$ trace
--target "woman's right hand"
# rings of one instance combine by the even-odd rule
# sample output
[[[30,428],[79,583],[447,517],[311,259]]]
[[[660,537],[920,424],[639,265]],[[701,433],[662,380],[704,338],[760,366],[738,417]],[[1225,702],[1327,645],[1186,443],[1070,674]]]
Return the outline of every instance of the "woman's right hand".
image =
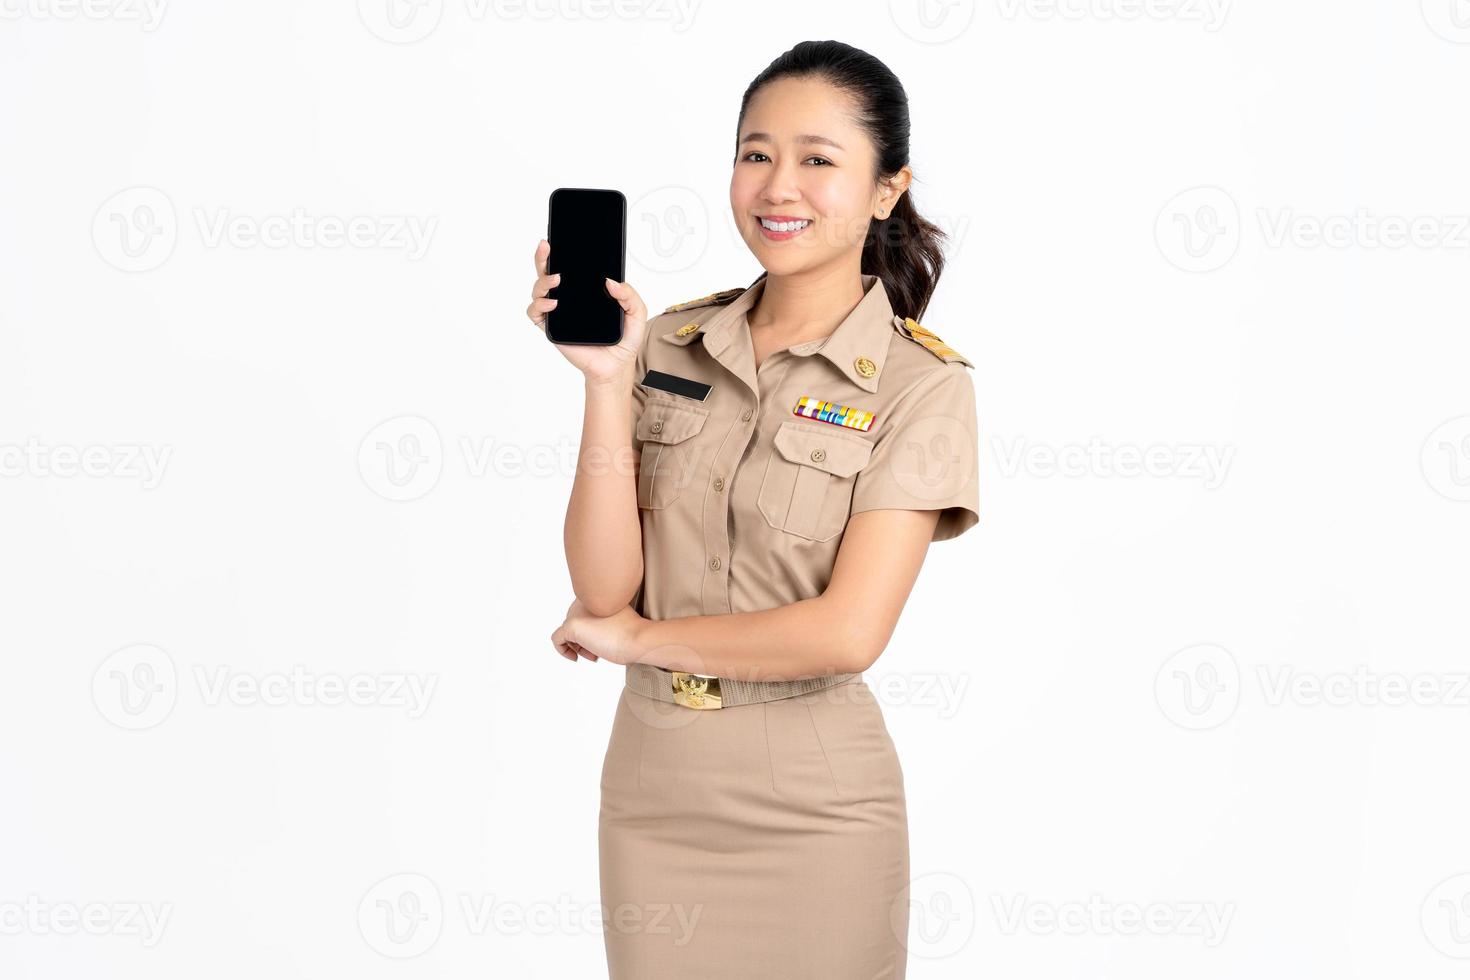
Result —
[[[609,280],[604,285],[610,295],[617,300],[624,312],[622,339],[616,345],[558,344],[554,345],[589,381],[610,382],[632,372],[646,326],[647,311],[641,298],[629,283],[615,283]],[[548,274],[547,267],[550,250],[549,242],[543,239],[538,241],[534,256],[537,277],[533,286],[531,302],[527,309],[527,315],[544,333],[547,313],[556,307],[557,299],[547,297],[549,290],[559,284],[560,274]]]

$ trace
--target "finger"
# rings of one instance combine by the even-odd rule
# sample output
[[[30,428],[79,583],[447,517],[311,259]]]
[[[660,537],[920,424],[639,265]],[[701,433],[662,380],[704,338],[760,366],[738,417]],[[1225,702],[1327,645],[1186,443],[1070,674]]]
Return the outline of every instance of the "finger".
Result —
[[[607,277],[605,284],[609,294],[617,300],[626,314],[639,319],[646,319],[646,308],[641,298],[635,289],[629,284],[625,282],[619,283]]]
[[[561,273],[545,274],[538,277],[533,284],[532,299],[546,296],[550,289],[555,287],[560,284],[561,278]]]
[[[545,325],[546,314],[557,305],[557,300],[553,298],[543,298],[532,301],[528,306],[526,312],[531,321],[544,329]]]
[[[538,241],[534,255],[534,259],[536,270],[538,276],[543,276],[547,274],[547,266],[550,249],[549,241],[542,239]]]

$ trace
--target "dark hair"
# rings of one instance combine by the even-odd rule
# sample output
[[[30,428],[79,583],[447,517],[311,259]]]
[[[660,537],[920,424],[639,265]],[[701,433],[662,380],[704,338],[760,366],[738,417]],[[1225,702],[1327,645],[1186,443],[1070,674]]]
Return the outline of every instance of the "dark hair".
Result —
[[[892,176],[909,162],[910,118],[906,91],[891,70],[871,54],[836,40],[803,41],[779,56],[752,81],[744,93],[737,122],[736,142],[751,99],[766,84],[784,77],[818,77],[851,94],[857,106],[857,120],[876,148],[875,181]],[[878,276],[884,283],[895,313],[920,320],[934,292],[944,264],[941,245],[946,233],[919,215],[913,203],[911,189],[901,194],[894,209],[883,219],[874,219],[868,230],[861,258],[861,273]]]

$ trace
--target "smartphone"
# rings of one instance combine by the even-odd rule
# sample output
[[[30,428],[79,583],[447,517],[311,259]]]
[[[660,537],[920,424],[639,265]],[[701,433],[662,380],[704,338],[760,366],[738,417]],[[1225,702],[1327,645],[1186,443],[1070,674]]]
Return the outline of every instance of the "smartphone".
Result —
[[[546,294],[559,301],[546,317],[546,337],[555,344],[615,345],[622,339],[624,315],[620,303],[607,292],[605,278],[623,282],[626,239],[626,198],[620,191],[607,189],[557,188],[550,195],[547,239],[550,245],[548,273],[561,273],[561,281]]]

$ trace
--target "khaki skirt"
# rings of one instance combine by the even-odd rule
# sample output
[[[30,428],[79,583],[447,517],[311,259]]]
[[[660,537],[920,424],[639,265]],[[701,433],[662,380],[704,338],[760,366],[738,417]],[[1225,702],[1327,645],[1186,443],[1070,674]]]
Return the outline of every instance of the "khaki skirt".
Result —
[[[610,980],[901,980],[905,977],[909,862],[906,807],[901,766],[872,690],[859,675],[831,687],[775,701],[698,711],[622,689],[602,770],[599,836],[602,917]]]

